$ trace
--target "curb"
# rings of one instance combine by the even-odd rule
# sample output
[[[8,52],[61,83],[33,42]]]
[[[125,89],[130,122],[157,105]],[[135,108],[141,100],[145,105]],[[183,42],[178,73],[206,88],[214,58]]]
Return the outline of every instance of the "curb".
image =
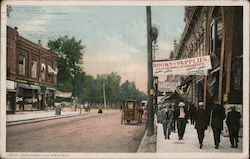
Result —
[[[73,114],[68,115],[54,116],[49,117],[35,118],[22,120],[14,121],[10,121],[6,123],[6,126],[12,126],[16,125],[25,124],[39,122],[50,120],[60,119],[63,118],[67,118],[77,116],[85,115],[88,113],[83,113],[85,114],[75,114],[71,115]]]
[[[144,141],[146,137],[146,135],[148,130],[146,129],[145,133],[143,137],[137,150],[137,153],[141,153],[142,151],[141,150],[144,143]]]

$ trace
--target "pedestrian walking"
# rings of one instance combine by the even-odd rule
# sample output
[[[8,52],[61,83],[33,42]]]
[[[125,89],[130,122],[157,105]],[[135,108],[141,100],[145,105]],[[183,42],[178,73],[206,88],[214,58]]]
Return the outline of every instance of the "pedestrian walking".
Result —
[[[230,137],[231,147],[232,148],[238,148],[238,134],[240,127],[240,120],[241,116],[240,112],[239,112],[235,110],[235,106],[232,106],[231,109],[232,110],[228,113],[226,121],[228,128]]]
[[[176,103],[172,102],[171,105],[174,111],[173,112],[174,115],[172,125],[172,131],[175,132],[176,132],[177,123],[178,117],[178,105]]]
[[[189,114],[191,125],[194,125],[195,124],[194,115],[196,109],[194,105],[195,104],[191,104],[190,102],[189,113]]]
[[[185,108],[185,103],[183,102],[181,102],[177,105],[179,106],[177,114],[178,116],[177,124],[178,134],[179,140],[183,140],[183,138],[185,131],[187,120],[187,112]]]
[[[162,120],[163,108],[164,110],[163,106],[159,106],[159,108],[157,110],[157,123],[162,123]]]
[[[214,140],[215,148],[218,149],[220,141],[220,138],[221,132],[223,128],[223,121],[225,118],[225,111],[224,107],[219,104],[213,103],[212,102],[211,115],[211,119],[212,117],[211,121],[212,131],[213,129]]]
[[[162,116],[162,120],[163,128],[165,139],[170,139],[171,127],[172,122],[173,118],[173,111],[174,110],[170,109],[170,105],[168,104],[163,111]]]
[[[196,122],[195,124],[195,128],[197,131],[198,138],[200,147],[201,150],[203,145],[203,140],[205,136],[205,133],[204,133],[207,128],[207,127],[209,123],[209,117],[207,112],[204,108],[203,106],[203,102],[199,102],[198,107],[198,109],[194,111],[194,117]]]
[[[172,128],[172,124],[174,116],[174,109],[171,104],[169,107],[168,113],[167,124],[167,131],[168,137],[166,138],[170,139],[171,132]]]

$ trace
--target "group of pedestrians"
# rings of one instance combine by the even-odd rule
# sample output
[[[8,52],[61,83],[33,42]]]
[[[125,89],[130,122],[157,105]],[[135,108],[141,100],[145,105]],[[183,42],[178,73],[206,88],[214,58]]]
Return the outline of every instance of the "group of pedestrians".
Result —
[[[226,123],[228,127],[231,145],[232,148],[237,148],[239,140],[238,139],[238,134],[240,127],[240,122],[241,114],[235,110],[235,106],[231,107],[231,110],[226,117],[224,107],[214,102],[208,104],[210,105],[205,110],[203,102],[198,102],[198,108],[195,108],[193,112],[193,119],[192,123],[197,131],[198,139],[201,150],[203,146],[203,142],[205,135],[205,130],[207,130],[208,126],[211,126],[213,131],[214,144],[214,148],[217,149],[219,148],[221,131],[223,130],[223,123],[224,119],[226,119]],[[177,122],[178,140],[182,140],[185,133],[186,124],[188,123],[188,110],[184,102],[179,102],[177,108],[175,103],[168,104],[168,102],[165,106],[161,107],[157,113],[157,118],[158,122],[162,123],[163,127],[164,135],[165,139],[170,139],[171,130],[175,132],[175,126]]]
[[[165,139],[170,139],[171,131],[174,131],[175,133],[175,126],[177,122],[177,128],[178,132],[179,140],[183,140],[183,138],[185,131],[187,120],[187,111],[185,107],[185,103],[184,102],[180,102],[178,105],[178,107],[175,107],[175,103],[171,103],[171,104],[168,103],[164,106],[159,109],[157,114],[158,120],[158,122],[161,122],[163,126],[164,135]],[[174,129],[173,127],[174,124]]]

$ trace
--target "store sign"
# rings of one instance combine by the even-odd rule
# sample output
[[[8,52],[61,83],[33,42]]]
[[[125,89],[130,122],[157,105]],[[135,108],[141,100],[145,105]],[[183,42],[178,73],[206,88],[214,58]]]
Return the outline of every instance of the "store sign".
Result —
[[[13,90],[15,89],[15,82],[14,81],[6,80],[6,89]]]
[[[56,96],[62,98],[71,98],[72,94],[72,92],[66,92],[56,91]]]
[[[179,84],[179,82],[174,82],[176,81],[172,82],[173,81],[169,82],[159,82],[158,85],[158,90],[161,92],[174,92],[176,88]]]
[[[191,58],[179,60],[169,61],[153,62],[153,72],[154,76],[169,75],[207,75],[207,71],[212,68],[210,56],[203,56],[201,57]]]

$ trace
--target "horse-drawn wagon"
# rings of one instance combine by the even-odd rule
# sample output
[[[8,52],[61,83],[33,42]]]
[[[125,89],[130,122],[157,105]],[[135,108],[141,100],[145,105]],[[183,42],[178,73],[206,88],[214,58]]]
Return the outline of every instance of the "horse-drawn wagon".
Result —
[[[124,99],[123,104],[121,115],[121,124],[126,123],[130,123],[136,121],[137,123],[137,124],[142,122],[143,109],[142,107],[137,100],[125,100]]]

